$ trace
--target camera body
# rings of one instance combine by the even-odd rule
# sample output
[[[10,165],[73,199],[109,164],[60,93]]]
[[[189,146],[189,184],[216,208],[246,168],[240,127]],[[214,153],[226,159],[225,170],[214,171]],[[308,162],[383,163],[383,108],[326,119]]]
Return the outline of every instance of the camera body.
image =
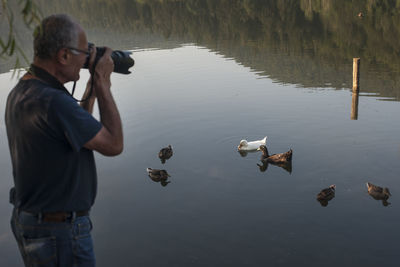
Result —
[[[129,68],[133,66],[134,62],[133,58],[130,57],[131,52],[129,51],[124,51],[116,50],[111,53],[111,57],[114,63],[114,68],[113,72],[124,74],[130,74]],[[96,47],[96,52],[95,65],[96,65],[99,59],[104,55],[105,51],[105,47]],[[88,69],[89,65],[89,56],[88,56],[85,63],[83,67],[84,68]],[[89,43],[89,47],[94,45],[91,43]]]

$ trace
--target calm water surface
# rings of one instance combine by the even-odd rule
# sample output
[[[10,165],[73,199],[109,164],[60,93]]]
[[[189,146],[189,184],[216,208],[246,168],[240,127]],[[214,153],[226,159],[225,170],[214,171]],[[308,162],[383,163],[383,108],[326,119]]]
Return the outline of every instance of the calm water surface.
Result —
[[[351,120],[352,96],[350,88],[352,57],[333,66],[317,60],[311,51],[294,54],[266,49],[245,55],[195,41],[176,43],[165,37],[168,48],[154,49],[154,45],[139,47],[132,40],[111,45],[132,50],[136,63],[131,75],[112,74],[112,89],[124,123],[125,145],[124,154],[110,159],[96,154],[99,184],[97,200],[92,210],[93,232],[98,266],[321,266],[397,266],[400,238],[398,226],[400,218],[400,142],[399,137],[400,128],[397,78],[395,69],[384,73],[378,64],[366,63],[362,74],[365,90],[361,87],[357,120]],[[0,158],[1,175],[0,200],[0,259],[0,266],[21,266],[20,257],[9,227],[11,207],[8,203],[8,192],[13,183],[4,123],[1,119]],[[266,136],[270,152],[277,153],[293,148],[292,172],[270,164],[264,172],[258,166],[260,153],[239,154],[235,149],[241,139],[256,140]],[[390,188],[392,194],[387,207],[367,194],[366,181]],[[146,167],[165,168],[171,174],[170,183],[164,187],[148,178]],[[8,71],[0,75],[0,105],[4,107],[7,94],[16,82]],[[337,184],[336,197],[324,208],[316,199],[317,192],[332,184]],[[159,149],[169,144],[174,146],[174,156],[163,165],[157,157]],[[245,60],[266,57],[272,66],[257,65],[257,60]],[[296,63],[299,68],[293,69],[293,63],[280,65],[274,58]],[[89,38],[101,42],[101,33],[94,35],[91,28]],[[86,80],[87,72],[83,69],[80,76]],[[245,43],[243,50],[255,43]],[[77,84],[82,89],[84,81]],[[305,68],[312,65],[321,67]]]

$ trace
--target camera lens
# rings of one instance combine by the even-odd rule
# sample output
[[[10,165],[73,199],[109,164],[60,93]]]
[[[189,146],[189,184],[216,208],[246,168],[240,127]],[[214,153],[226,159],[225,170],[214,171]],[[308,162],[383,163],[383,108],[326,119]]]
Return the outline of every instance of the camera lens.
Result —
[[[124,51],[116,50],[111,53],[111,57],[114,63],[114,68],[113,72],[124,74],[130,74],[129,68],[133,66],[134,62],[133,58],[130,57],[131,53],[130,51]],[[99,59],[104,55],[105,51],[105,47],[96,47],[96,52],[95,65],[96,65]],[[83,67],[84,68],[88,69],[89,65],[89,61],[90,57],[88,56],[85,63]],[[94,44],[89,43],[89,47],[93,45]]]

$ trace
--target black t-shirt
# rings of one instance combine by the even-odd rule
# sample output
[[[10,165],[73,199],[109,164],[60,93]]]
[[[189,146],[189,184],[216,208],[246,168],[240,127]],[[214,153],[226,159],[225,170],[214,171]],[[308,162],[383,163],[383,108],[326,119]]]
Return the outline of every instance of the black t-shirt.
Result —
[[[102,125],[77,103],[67,92],[52,87],[36,79],[21,80],[8,95],[5,118],[9,145],[12,163],[15,188],[13,199],[14,205],[21,210],[32,212],[78,211],[90,209],[94,202],[97,189],[97,177],[93,151],[87,149],[82,146],[95,136],[100,130]]]

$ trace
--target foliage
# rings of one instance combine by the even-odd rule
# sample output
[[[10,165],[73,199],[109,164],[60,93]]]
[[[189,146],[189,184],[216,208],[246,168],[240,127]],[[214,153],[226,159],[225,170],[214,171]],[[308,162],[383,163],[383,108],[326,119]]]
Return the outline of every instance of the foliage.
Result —
[[[17,37],[13,27],[14,13],[21,13],[27,27],[37,25],[41,16],[37,6],[48,13],[65,12],[72,14],[86,27],[102,29],[108,31],[162,33],[165,38],[180,37],[208,46],[228,41],[243,45],[254,40],[255,49],[261,50],[267,47],[279,47],[285,42],[288,49],[295,51],[311,49],[317,54],[330,57],[334,60],[357,56],[372,62],[378,61],[390,64],[400,53],[398,42],[400,35],[400,16],[399,1],[391,0],[378,1],[374,0],[333,1],[329,0],[303,0],[295,1],[277,0],[273,1],[251,0],[139,0],[135,1],[125,0],[89,0],[85,1],[71,0],[54,0],[51,5],[45,0],[19,0],[18,5],[12,5],[6,0],[1,0],[4,17],[9,27],[9,36],[0,38],[1,55],[9,56],[16,52],[23,54],[17,41]],[[363,12],[366,16],[362,18],[357,17],[358,12]]]
[[[20,45],[17,34],[14,28],[15,20],[17,18],[22,18],[23,21],[26,27],[31,28],[39,24],[42,16],[37,6],[33,0],[19,0],[17,4],[16,2],[11,3],[6,0],[1,0],[1,7],[0,11],[1,17],[1,23],[6,23],[8,27],[8,32],[7,36],[0,36],[0,58],[5,58],[10,57],[16,54],[15,58],[15,65],[14,69],[20,68],[23,64],[19,61],[21,56],[25,62],[23,63],[29,63],[28,59]]]
[[[327,83],[336,88],[343,88],[351,71],[352,57],[361,57],[363,70],[372,65],[379,69],[369,82],[372,88],[382,87],[381,81],[396,81],[389,86],[395,88],[400,81],[395,74],[399,71],[400,51],[398,44],[400,37],[400,0],[300,0],[296,1],[278,0],[265,1],[261,0],[87,0],[34,0],[44,14],[67,13],[76,18],[83,27],[88,30],[88,37],[99,44],[118,47],[124,45],[126,49],[138,48],[139,38],[143,47],[148,47],[148,40],[154,36],[159,36],[159,42],[163,45],[169,41],[180,43],[194,43],[199,46],[203,46],[227,57],[235,59],[238,63],[249,67],[258,73],[268,76],[276,81],[280,81],[299,84],[306,87],[315,86],[319,87]],[[26,38],[25,51],[29,50],[31,43]],[[351,69],[342,69],[348,63]],[[275,58],[271,55],[282,55]],[[357,16],[361,12],[364,16]]]

